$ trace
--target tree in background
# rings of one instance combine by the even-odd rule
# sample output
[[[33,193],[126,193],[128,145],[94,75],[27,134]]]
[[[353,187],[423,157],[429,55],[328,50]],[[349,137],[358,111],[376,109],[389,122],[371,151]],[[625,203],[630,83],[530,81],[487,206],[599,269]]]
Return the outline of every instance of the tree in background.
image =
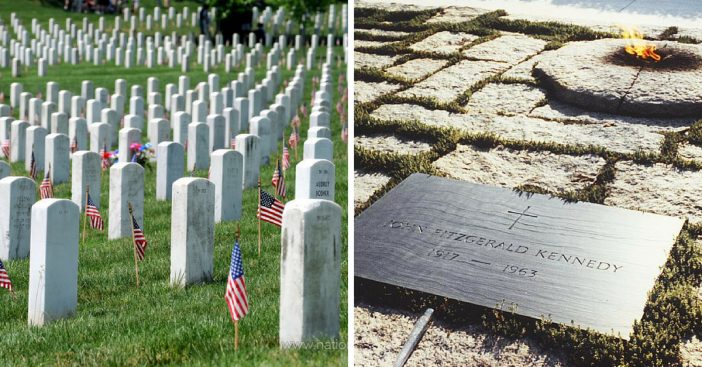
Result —
[[[262,12],[268,4],[275,9],[280,7],[284,7],[291,18],[306,27],[313,21],[315,13],[327,10],[330,4],[339,2],[335,0],[269,0],[265,1],[261,0],[206,0],[209,5],[217,8],[217,21],[224,36],[228,38],[234,32],[239,33],[243,36],[245,32],[249,32],[258,28],[258,24],[251,24],[252,9],[255,5]]]

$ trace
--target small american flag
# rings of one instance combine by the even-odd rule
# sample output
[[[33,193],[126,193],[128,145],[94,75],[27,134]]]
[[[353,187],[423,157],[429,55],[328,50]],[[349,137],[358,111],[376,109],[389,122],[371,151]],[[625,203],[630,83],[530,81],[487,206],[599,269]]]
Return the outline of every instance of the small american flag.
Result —
[[[75,135],[71,143],[70,149],[71,153],[75,153],[78,149],[77,137],[76,139]]]
[[[288,141],[289,145],[293,148],[296,148],[298,143],[298,139],[297,130],[295,129],[293,129]]]
[[[280,226],[282,225],[282,216],[284,208],[284,204],[266,192],[261,190],[261,196],[258,210],[257,214],[257,218],[275,225]]]
[[[41,200],[42,199],[53,198],[53,187],[52,182],[50,176],[50,166],[45,175],[45,177],[39,187]]]
[[[137,252],[137,256],[140,261],[144,260],[145,251],[147,247],[148,243],[142,231],[133,215],[134,214],[130,214],[132,220],[133,228],[133,234],[134,244]]]
[[[345,124],[342,129],[341,134],[341,138],[344,143],[348,143],[348,128],[346,124]]]
[[[272,177],[272,184],[276,189],[276,195],[280,196],[285,198],[286,194],[286,188],[284,176],[281,167],[280,162],[278,161]]]
[[[290,166],[291,165],[290,160],[290,154],[286,144],[284,140],[283,142],[283,146],[282,161],[282,166],[283,170],[287,170]]]
[[[2,152],[6,159],[9,159],[10,157],[10,141],[9,139],[2,141]]]
[[[0,259],[0,287],[8,289],[10,291],[12,291],[12,284],[9,275],[4,267],[4,265]]]
[[[95,204],[92,200],[89,193],[87,195],[87,202],[85,211],[86,217],[90,219],[90,224],[93,229],[103,230],[104,227],[100,212]]]
[[[230,269],[225,297],[229,311],[233,321],[239,320],[245,316],[248,312],[248,302],[244,275],[242,258],[239,244],[237,239],[234,245],[231,257],[231,262]]]
[[[37,163],[36,163],[34,151],[32,151],[30,165],[30,170],[29,174],[32,179],[35,180],[36,180],[37,174]]]
[[[230,140],[230,145],[231,149],[236,149],[236,138],[237,137],[233,136],[232,137]]]

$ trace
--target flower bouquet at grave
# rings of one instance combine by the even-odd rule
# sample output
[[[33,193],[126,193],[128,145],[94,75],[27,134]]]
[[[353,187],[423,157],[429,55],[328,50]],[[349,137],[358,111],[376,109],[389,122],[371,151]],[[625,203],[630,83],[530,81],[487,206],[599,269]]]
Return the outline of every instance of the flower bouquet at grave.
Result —
[[[149,163],[150,159],[154,156],[154,152],[150,143],[145,144],[143,145],[139,143],[134,143],[130,145],[131,157],[131,161],[137,163],[150,170],[153,169]]]

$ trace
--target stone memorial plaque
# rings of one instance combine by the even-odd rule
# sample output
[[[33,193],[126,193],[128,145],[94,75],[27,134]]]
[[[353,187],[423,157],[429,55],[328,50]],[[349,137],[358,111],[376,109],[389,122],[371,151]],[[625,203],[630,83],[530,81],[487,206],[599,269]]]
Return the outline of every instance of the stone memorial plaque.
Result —
[[[487,307],[514,306],[517,314],[569,325],[573,322],[577,326],[628,339],[635,321],[642,317],[647,298],[684,223],[682,219],[587,203],[567,203],[560,199],[538,194],[526,195],[507,189],[414,173],[355,219],[355,276],[438,295]]]

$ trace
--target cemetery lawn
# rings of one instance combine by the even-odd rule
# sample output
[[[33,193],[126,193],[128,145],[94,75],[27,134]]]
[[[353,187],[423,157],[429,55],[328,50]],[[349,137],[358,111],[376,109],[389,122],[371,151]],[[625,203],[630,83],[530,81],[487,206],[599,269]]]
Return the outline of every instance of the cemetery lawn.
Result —
[[[347,145],[340,140],[340,116],[334,111],[331,118],[336,174],[336,202],[342,207],[341,324],[340,341],[311,344],[298,349],[281,350],[278,345],[280,249],[280,228],[267,223],[262,224],[262,252],[259,257],[257,246],[257,189],[246,189],[243,194],[243,213],[241,221],[215,224],[214,279],[209,283],[178,289],[169,287],[171,202],[155,201],[155,161],[145,172],[144,232],[149,243],[145,260],[139,264],[141,288],[136,289],[131,238],[108,241],[106,233],[88,229],[85,241],[79,245],[78,306],[75,316],[38,328],[27,327],[29,259],[9,261],[5,264],[13,283],[16,299],[4,290],[0,291],[0,365],[143,365],[152,364],[204,366],[209,365],[346,365],[347,305]],[[123,78],[131,85],[137,83],[145,88],[147,77],[158,77],[161,90],[169,83],[176,83],[181,69],[136,67],[129,70],[111,65],[81,64],[77,66],[58,65],[49,67],[47,77],[39,79],[35,69],[25,70],[22,78],[10,78],[10,69],[0,69],[0,89],[8,98],[10,82],[22,82],[25,91],[45,94],[45,82],[57,81],[61,89],[79,93],[81,80],[92,80],[95,86],[114,90],[114,79]],[[234,327],[223,299],[237,223],[241,226],[241,243],[250,309],[249,314],[239,322],[240,344],[238,353],[234,351]],[[77,22],[80,17],[56,7],[42,6],[39,1],[16,1],[0,0],[0,18],[8,25],[10,12],[15,12],[28,27],[33,16],[45,25],[52,16],[63,27],[67,14]],[[109,198],[109,171],[102,176],[101,214],[107,222]],[[312,77],[321,75],[321,61],[317,68],[307,72],[304,94],[305,104],[310,105]],[[260,167],[263,189],[269,191],[274,162]],[[221,64],[210,71],[221,76],[221,86],[233,79],[245,66],[240,65],[227,77]],[[189,74],[192,88],[208,76],[194,64]],[[55,186],[55,197],[70,199],[70,182]],[[340,98],[336,83],[340,74],[345,75],[345,67],[333,67],[334,103]],[[294,198],[295,170],[285,171],[289,198]],[[302,159],[302,147],[309,122],[307,117],[302,123],[298,157]],[[12,164],[12,175],[26,175],[23,163]],[[195,10],[197,3],[192,1],[171,1],[179,8],[186,5]],[[265,61],[256,71],[257,81],[265,76]],[[294,73],[282,67],[282,79],[290,79]],[[291,149],[292,169],[298,161]],[[343,50],[337,46],[335,55],[343,58]],[[206,178],[208,171],[198,171],[195,175]],[[156,1],[142,1],[142,6],[149,7]],[[97,15],[88,15],[91,22],[97,22]],[[106,23],[111,24],[110,16],[106,16]]]
[[[407,333],[428,306],[435,308],[434,323],[409,361],[409,365],[442,362],[446,364],[608,366],[671,366],[700,364],[699,341],[702,335],[702,229],[698,183],[702,177],[702,155],[685,153],[702,147],[702,120],[690,118],[680,129],[657,129],[648,147],[641,142],[648,126],[627,115],[594,116],[590,111],[561,104],[532,73],[534,62],[568,43],[616,37],[620,35],[578,25],[515,19],[502,10],[492,11],[431,4],[414,8],[404,5],[378,7],[357,3],[354,12],[354,112],[355,212],[356,216],[415,172],[510,188],[523,194],[540,193],[571,201],[582,201],[689,218],[668,257],[629,340],[519,316],[509,304],[496,305],[499,310],[471,305],[430,294],[355,278],[355,361],[364,364],[387,363],[401,348],[390,342]],[[645,34],[649,38],[700,44],[702,39],[679,34],[675,26],[659,34]],[[616,127],[628,126],[632,131],[610,133]],[[659,128],[669,122],[652,119]]]

